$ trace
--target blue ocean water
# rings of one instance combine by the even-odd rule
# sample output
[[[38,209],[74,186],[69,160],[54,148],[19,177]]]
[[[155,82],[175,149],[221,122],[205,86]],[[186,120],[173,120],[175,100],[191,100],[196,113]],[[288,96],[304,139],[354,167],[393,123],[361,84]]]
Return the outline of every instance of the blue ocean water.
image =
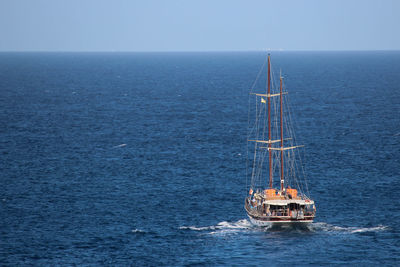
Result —
[[[306,146],[305,165],[311,196],[317,203],[317,218],[308,231],[296,229],[270,230],[251,226],[243,207],[246,190],[246,149],[248,93],[265,58],[265,52],[237,53],[0,53],[0,264],[10,266],[23,265],[125,265],[152,266],[289,265],[397,265],[400,261],[400,52],[272,52],[271,57],[274,71],[283,70],[296,122],[296,134]]]

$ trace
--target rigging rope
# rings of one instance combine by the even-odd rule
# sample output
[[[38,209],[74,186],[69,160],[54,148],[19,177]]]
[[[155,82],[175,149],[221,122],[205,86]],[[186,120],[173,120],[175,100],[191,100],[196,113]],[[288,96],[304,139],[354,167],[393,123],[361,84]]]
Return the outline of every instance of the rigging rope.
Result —
[[[266,60],[264,60],[263,64],[260,69],[252,86],[250,90],[250,93],[248,97],[248,120],[247,122],[248,128],[249,130],[250,122],[250,107],[251,93],[253,92],[254,88],[257,83],[260,76],[265,66],[266,62]],[[249,134],[251,133],[248,133],[246,141],[247,145],[246,146],[246,191],[247,191],[249,190],[248,185],[248,176],[249,158],[249,145],[247,140],[249,139]],[[256,152],[256,148],[257,144],[255,144],[255,150]],[[253,167],[253,171],[254,173],[254,165]],[[253,174],[252,175],[252,180],[253,178]],[[247,197],[247,192],[244,194],[246,194]]]
[[[267,57],[257,75],[256,80],[253,84],[250,91],[248,103],[248,129],[247,140],[251,139],[255,134],[255,140],[270,140],[267,136],[267,105],[263,102],[261,102],[262,96],[253,97],[250,93],[253,93],[262,73],[266,66]],[[301,154],[305,150],[293,149],[283,153],[283,158],[285,165],[283,176],[285,180],[285,187],[291,185],[297,188],[303,194],[306,192],[309,197],[308,185]],[[255,142],[254,147],[253,164],[253,169],[251,173],[251,188],[256,189],[258,186],[266,188],[269,183],[268,174],[268,164],[263,165],[267,161],[269,150],[265,149],[265,145],[260,145]],[[292,117],[291,105],[287,94],[283,94],[283,98],[284,107],[283,120],[285,147],[290,146],[297,146],[297,140],[294,129],[297,128],[296,122]],[[271,140],[280,140],[279,122],[281,123],[278,117],[280,106],[279,97],[270,97],[271,103],[271,113],[274,115],[271,119],[271,127],[276,131],[272,131]],[[272,173],[276,178],[278,173],[281,174],[280,163],[280,152],[274,150],[272,153]],[[248,190],[249,158],[250,151],[249,142],[247,142],[246,157],[246,187]],[[271,65],[271,94],[280,93],[275,86],[275,74]],[[251,104],[251,99],[255,99],[255,120],[250,120]],[[281,88],[285,88],[284,83]]]

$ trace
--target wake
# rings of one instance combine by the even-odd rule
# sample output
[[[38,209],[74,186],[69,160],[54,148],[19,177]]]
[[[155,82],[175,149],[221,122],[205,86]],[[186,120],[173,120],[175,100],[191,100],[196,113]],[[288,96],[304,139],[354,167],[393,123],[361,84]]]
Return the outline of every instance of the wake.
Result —
[[[389,227],[383,225],[379,225],[374,227],[345,227],[337,226],[322,222],[317,222],[319,223],[313,223],[309,225],[310,230],[315,231],[335,232],[348,233],[355,233],[372,232],[376,232],[385,231],[389,230]]]
[[[182,226],[178,228],[182,230],[187,230],[204,232],[210,234],[226,234],[242,232],[251,232],[249,231],[258,232],[267,232],[270,230],[274,230],[275,233],[278,228],[272,227],[260,227],[252,225],[248,219],[243,219],[235,222],[231,222],[223,221],[216,225],[200,227],[194,226]],[[378,232],[385,231],[389,230],[389,227],[382,225],[371,227],[346,227],[338,226],[322,222],[310,223],[304,230],[306,231],[313,232],[342,233],[347,233],[352,234],[356,233],[373,232]],[[286,231],[291,230],[290,227],[284,227],[280,230]],[[294,231],[298,231],[298,228],[293,228]]]
[[[246,219],[243,219],[236,222],[231,222],[223,221],[214,226],[199,227],[193,226],[182,226],[178,228],[182,230],[204,231],[209,231],[209,234],[228,233],[235,233],[248,230],[254,227],[250,222],[250,221]]]

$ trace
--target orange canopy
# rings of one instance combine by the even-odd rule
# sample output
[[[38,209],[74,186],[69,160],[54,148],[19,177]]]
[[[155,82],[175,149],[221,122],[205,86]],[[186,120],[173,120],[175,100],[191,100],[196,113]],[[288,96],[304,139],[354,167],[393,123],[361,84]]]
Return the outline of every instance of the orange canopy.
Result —
[[[293,197],[291,198],[296,198],[297,196],[297,190],[295,189],[287,188],[286,190],[287,194],[289,194]]]
[[[276,190],[274,189],[265,189],[264,191],[265,195],[271,197],[276,195]]]

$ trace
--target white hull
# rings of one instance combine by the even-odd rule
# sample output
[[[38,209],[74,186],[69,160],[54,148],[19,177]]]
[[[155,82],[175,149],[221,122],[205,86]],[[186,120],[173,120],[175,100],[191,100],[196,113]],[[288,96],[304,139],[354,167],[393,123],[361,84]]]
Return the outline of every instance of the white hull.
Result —
[[[280,221],[264,221],[255,219],[250,216],[248,216],[250,220],[251,223],[256,226],[265,227],[281,226],[286,225],[287,225],[306,226],[314,221],[311,220],[293,221],[289,220],[285,221],[284,220]]]

